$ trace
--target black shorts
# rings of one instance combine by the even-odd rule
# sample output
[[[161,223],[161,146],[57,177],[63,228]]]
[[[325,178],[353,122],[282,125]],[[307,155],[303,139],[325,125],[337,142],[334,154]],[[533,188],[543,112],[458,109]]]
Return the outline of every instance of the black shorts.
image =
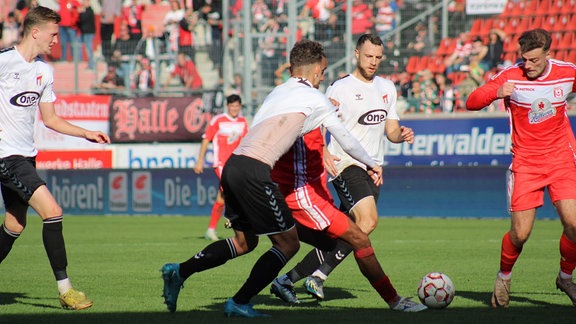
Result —
[[[295,223],[290,210],[277,186],[270,178],[271,168],[266,164],[246,156],[232,154],[223,167],[221,183],[225,200],[225,215],[230,221],[234,229],[245,232],[252,232],[258,235],[269,235],[287,231],[294,227]]]
[[[373,196],[377,203],[379,196],[379,187],[375,185],[373,180],[365,170],[355,165],[351,165],[343,170],[338,177],[331,181],[340,200],[340,210],[344,212],[349,212],[355,204],[364,198],[371,196]]]
[[[35,190],[41,186],[46,184],[44,180],[40,178],[36,170],[36,166],[35,157],[27,157],[16,155],[0,159],[0,178],[2,195],[4,202],[4,204],[7,208],[16,203],[28,205],[28,202]]]

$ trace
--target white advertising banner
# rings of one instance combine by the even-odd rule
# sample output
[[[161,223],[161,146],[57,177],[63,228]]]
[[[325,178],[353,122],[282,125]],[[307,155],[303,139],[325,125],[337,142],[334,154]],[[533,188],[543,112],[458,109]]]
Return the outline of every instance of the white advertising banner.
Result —
[[[200,143],[151,143],[149,144],[118,144],[113,146],[113,167],[123,169],[142,169],[165,168],[192,168],[196,163],[200,147]],[[205,166],[210,167],[213,161],[213,152],[210,145],[205,160]]]
[[[466,14],[471,15],[494,14],[499,14],[503,12],[507,2],[507,0],[466,0]]]

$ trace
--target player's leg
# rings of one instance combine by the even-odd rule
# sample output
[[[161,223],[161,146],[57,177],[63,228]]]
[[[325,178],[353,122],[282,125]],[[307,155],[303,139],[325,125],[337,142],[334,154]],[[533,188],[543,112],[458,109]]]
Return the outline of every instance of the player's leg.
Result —
[[[556,282],[557,288],[561,290],[568,295],[568,296],[576,307],[576,286],[573,282],[573,273],[576,266],[576,200],[572,199],[565,200],[560,200],[554,203],[564,227],[563,233],[560,239],[560,270]]]
[[[556,286],[567,295],[576,307],[576,286],[573,281],[573,273],[576,266],[576,168],[559,169],[553,173],[554,180],[548,188],[551,198],[558,213],[564,229],[560,239],[559,247],[560,251],[560,270],[556,282]]]
[[[62,210],[46,186],[42,185],[35,190],[28,203],[38,214],[42,218],[43,224],[42,234],[44,246],[52,268],[58,287],[60,294],[59,298],[62,308],[78,310],[88,308],[92,306],[93,302],[87,298],[83,292],[74,289],[66,271],[68,265],[65,244],[62,229],[63,217]]]
[[[22,233],[26,226],[26,216],[28,205],[24,203],[18,198],[17,194],[8,187],[2,186],[2,194],[6,210],[4,222],[0,227],[0,264],[4,260],[11,250],[15,241]]]
[[[510,292],[512,269],[520,255],[523,246],[530,236],[536,216],[536,208],[542,205],[543,199],[544,185],[540,181],[529,174],[521,174],[509,172],[508,176],[509,208],[511,212],[511,226],[509,231],[502,238],[500,258],[500,268],[497,275],[491,300],[492,307],[508,307],[510,298]]]
[[[221,189],[219,190],[215,201],[211,211],[211,214],[207,230],[205,234],[205,238],[209,240],[216,241],[219,239],[216,233],[216,229],[219,221],[224,211],[224,201]]]
[[[426,309],[426,306],[412,301],[408,298],[404,298],[400,297],[378,261],[373,248],[367,234],[363,232],[360,228],[343,214],[341,216],[334,219],[332,225],[328,228],[328,232],[333,235],[339,235],[340,240],[346,241],[352,248],[354,252],[354,256],[360,270],[365,277],[384,300],[389,305],[391,309],[406,312],[418,312]]]
[[[216,241],[219,239],[216,233],[216,228],[221,217],[222,217],[224,210],[224,199],[221,186],[220,187],[216,199],[212,208],[208,228],[205,234],[205,238],[209,240]],[[222,166],[215,168],[214,167],[214,171],[220,182],[222,170]]]

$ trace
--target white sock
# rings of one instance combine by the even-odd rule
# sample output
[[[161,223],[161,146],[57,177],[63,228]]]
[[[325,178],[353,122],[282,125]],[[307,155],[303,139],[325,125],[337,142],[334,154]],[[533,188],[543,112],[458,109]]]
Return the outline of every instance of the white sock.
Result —
[[[566,280],[567,279],[572,279],[572,274],[568,274],[562,271],[559,272],[559,277],[562,279]]]
[[[324,281],[328,278],[328,276],[319,270],[315,270],[313,274],[311,275],[317,277]]]
[[[504,274],[500,271],[499,270],[498,275],[501,279],[508,280],[511,278],[512,272],[510,272],[510,273],[506,275]]]
[[[70,289],[72,288],[72,285],[68,277],[67,279],[59,280],[57,281],[58,289],[60,294],[64,294],[65,293]]]

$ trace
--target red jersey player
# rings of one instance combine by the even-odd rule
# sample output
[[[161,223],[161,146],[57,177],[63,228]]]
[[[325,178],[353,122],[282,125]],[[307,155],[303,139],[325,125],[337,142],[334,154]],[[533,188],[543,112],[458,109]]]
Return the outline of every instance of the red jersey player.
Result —
[[[543,205],[544,188],[548,188],[551,200],[556,208],[564,228],[560,241],[560,271],[556,281],[556,287],[565,293],[576,306],[576,287],[572,280],[572,273],[576,266],[576,171],[574,137],[566,112],[566,97],[576,90],[576,68],[574,64],[556,60],[550,58],[551,35],[546,31],[541,29],[525,31],[518,40],[522,62],[508,68],[495,75],[484,85],[475,90],[469,97],[466,104],[467,110],[479,110],[487,106],[496,99],[504,99],[511,121],[512,157],[508,179],[509,210],[511,214],[511,229],[503,236],[501,249],[500,268],[496,280],[491,302],[493,307],[507,307],[509,303],[511,276],[512,269],[533,227],[537,208]]]
[[[227,102],[227,113],[220,114],[211,119],[210,123],[204,132],[198,159],[193,171],[198,174],[202,173],[204,168],[204,160],[208,145],[212,140],[213,144],[213,168],[220,181],[222,169],[225,163],[247,132],[248,126],[246,119],[240,115],[241,105],[241,98],[237,95],[231,95],[226,98]],[[210,221],[207,230],[205,234],[205,238],[214,241],[218,240],[215,229],[223,213],[224,207],[224,200],[220,189],[212,209]]]

